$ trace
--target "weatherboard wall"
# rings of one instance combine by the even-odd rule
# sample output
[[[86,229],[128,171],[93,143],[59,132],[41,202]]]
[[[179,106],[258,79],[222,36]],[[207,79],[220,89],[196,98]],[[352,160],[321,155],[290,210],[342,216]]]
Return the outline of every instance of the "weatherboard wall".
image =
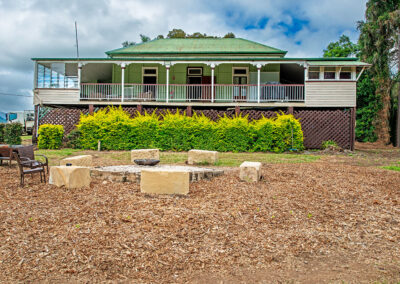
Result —
[[[125,83],[142,84],[142,71],[143,67],[158,67],[158,84],[166,84],[166,67],[160,64],[129,64],[125,70]],[[187,80],[186,76],[188,67],[203,67],[203,76],[211,76],[211,66],[204,64],[191,64],[176,64],[170,67],[169,84],[186,84]],[[232,84],[232,71],[233,67],[248,67],[250,72],[257,72],[256,66],[249,64],[220,64],[215,67],[215,72],[214,72],[216,79],[215,84]],[[112,83],[121,83],[121,68],[118,64],[113,64],[112,75]],[[280,64],[269,64],[261,67],[261,72],[280,72]]]
[[[306,106],[311,107],[356,107],[356,87],[357,83],[354,81],[345,82],[347,81],[307,81],[305,84],[305,98]]]

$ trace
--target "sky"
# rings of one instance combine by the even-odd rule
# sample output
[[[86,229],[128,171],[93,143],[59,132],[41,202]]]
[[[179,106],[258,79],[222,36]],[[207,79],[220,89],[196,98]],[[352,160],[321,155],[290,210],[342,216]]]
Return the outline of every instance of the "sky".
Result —
[[[0,0],[0,112],[33,109],[32,96],[34,66],[31,57],[76,57],[74,21],[78,21],[79,51],[81,57],[105,57],[104,52],[120,47],[125,40],[140,42],[140,33],[153,38],[160,34],[165,35],[174,28],[182,29],[188,33],[198,32],[222,36],[231,31],[237,36],[289,51],[286,57],[320,57],[324,48],[331,42],[338,40],[341,34],[346,34],[354,41],[358,40],[357,22],[364,19],[366,0],[230,0],[133,0]]]

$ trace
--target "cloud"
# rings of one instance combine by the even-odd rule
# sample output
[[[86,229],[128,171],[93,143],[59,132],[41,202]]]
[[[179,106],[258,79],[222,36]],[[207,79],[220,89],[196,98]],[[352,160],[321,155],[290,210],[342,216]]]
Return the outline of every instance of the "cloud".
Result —
[[[222,35],[232,31],[238,36],[289,51],[287,57],[312,57],[321,56],[323,48],[330,42],[338,39],[341,34],[345,33],[353,40],[357,40],[358,34],[355,28],[358,20],[363,20],[366,0],[318,0],[289,0],[283,1],[261,0],[222,0],[216,1],[172,0],[168,1],[156,0],[73,0],[69,1],[55,0],[0,0],[0,76],[0,92],[29,95],[33,85],[33,64],[30,57],[72,57],[76,56],[74,21],[78,20],[79,44],[81,57],[105,57],[104,52],[120,47],[122,42],[126,40],[140,42],[139,34],[144,34],[153,38],[160,34],[166,35],[168,31],[174,28],[180,28],[189,33],[200,32],[215,35]],[[12,110],[32,108],[32,98],[0,96],[0,110]]]

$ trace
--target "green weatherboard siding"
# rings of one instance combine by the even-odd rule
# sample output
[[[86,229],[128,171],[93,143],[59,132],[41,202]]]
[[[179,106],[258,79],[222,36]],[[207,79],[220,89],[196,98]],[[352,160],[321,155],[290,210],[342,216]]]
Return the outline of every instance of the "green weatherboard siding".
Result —
[[[140,84],[142,83],[142,71],[143,67],[158,67],[158,84],[166,84],[166,67],[160,64],[129,64],[125,70],[125,83]],[[170,67],[169,82],[171,84],[186,84],[187,80],[186,76],[187,72],[187,67],[203,67],[203,76],[211,76],[211,67],[205,64],[177,64]],[[257,68],[253,65],[247,64],[223,64],[215,66],[215,70],[216,84],[232,84],[232,67],[248,67],[250,72],[257,72]],[[112,83],[121,83],[121,67],[114,63],[112,74]],[[262,72],[279,72],[280,68],[279,64],[268,64],[261,69]]]

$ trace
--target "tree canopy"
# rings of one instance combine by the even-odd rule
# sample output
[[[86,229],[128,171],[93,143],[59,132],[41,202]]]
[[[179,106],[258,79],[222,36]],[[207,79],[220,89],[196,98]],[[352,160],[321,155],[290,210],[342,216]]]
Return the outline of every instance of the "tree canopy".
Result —
[[[195,32],[192,34],[188,34],[184,31],[181,29],[171,29],[166,36],[162,35],[161,34],[154,38],[155,41],[155,39],[174,38],[222,38],[219,36],[214,36],[208,35],[205,33]],[[136,45],[136,42],[130,41],[124,41],[122,44],[123,48],[131,46]],[[147,42],[151,40],[151,38],[150,37],[143,34],[140,34],[141,42]],[[235,34],[231,32],[229,32],[222,37],[225,38],[235,38]]]
[[[348,57],[357,56],[359,53],[359,48],[358,44],[353,43],[348,36],[344,35],[342,35],[339,39],[338,41],[329,43],[328,47],[322,52],[324,52],[323,56],[326,57]]]

